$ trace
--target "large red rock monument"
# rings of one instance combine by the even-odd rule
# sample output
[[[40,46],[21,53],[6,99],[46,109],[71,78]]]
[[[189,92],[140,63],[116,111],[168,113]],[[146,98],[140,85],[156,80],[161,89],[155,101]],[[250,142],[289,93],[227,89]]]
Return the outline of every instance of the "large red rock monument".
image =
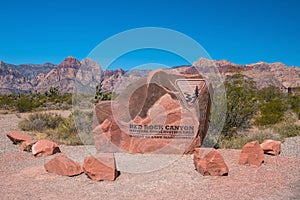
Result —
[[[98,152],[107,153],[119,152],[140,153],[192,153],[195,148],[200,147],[207,133],[210,114],[211,96],[208,82],[199,74],[181,74],[173,69],[165,70],[160,69],[153,71],[145,78],[143,78],[130,85],[113,101],[103,101],[96,105],[95,111],[96,113],[94,123],[94,135],[95,145]]]

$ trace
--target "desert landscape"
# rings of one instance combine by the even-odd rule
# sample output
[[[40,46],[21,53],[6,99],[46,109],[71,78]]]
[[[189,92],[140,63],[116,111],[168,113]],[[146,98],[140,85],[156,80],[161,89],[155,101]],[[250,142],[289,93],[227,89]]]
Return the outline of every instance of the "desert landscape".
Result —
[[[141,1],[137,0],[41,1],[34,0],[20,1],[1,1],[0,23],[0,200],[107,199],[143,199],[164,200],[173,199],[286,200],[300,200],[300,26],[300,1],[292,0],[279,1],[253,0],[249,1],[161,0]]]
[[[1,114],[0,119],[1,135],[0,146],[1,153],[0,160],[1,164],[0,168],[1,174],[1,193],[2,199],[22,199],[26,198],[35,199],[70,199],[160,199],[200,199],[204,198],[215,199],[299,199],[300,195],[300,184],[299,180],[300,170],[300,150],[299,146],[300,138],[299,136],[287,139],[282,145],[281,154],[277,156],[265,155],[265,161],[260,167],[243,165],[238,164],[239,155],[241,150],[233,149],[223,149],[219,150],[229,168],[228,176],[212,177],[214,176],[203,176],[195,170],[192,155],[184,155],[170,165],[160,170],[147,173],[138,174],[122,172],[115,181],[103,181],[99,182],[88,179],[85,174],[73,177],[67,177],[49,173],[44,168],[44,164],[57,155],[35,158],[31,153],[20,151],[18,145],[13,145],[11,141],[7,138],[6,134],[12,131],[18,130],[17,123],[27,117],[29,113],[22,113],[20,119],[14,114]],[[59,145],[62,153],[83,164],[84,157],[89,156],[90,153],[85,146],[71,146]],[[122,162],[122,155],[118,155],[116,163]],[[69,113],[65,111],[61,114],[66,115]]]
[[[120,69],[102,71],[99,64],[90,60],[79,61],[72,57],[68,57],[58,66],[47,64],[43,66],[27,66],[17,67],[1,62],[2,85],[12,90],[2,90],[0,123],[1,131],[1,191],[4,199],[18,199],[23,198],[40,199],[65,198],[80,199],[197,199],[201,198],[216,199],[300,199],[300,184],[299,113],[299,105],[298,83],[299,69],[286,66],[280,63],[259,63],[243,66],[224,61],[211,61],[201,58],[191,66],[179,66],[168,70],[152,72],[143,70],[138,70],[126,72]],[[169,83],[174,85],[170,73],[174,71],[180,75],[173,75],[176,81],[180,76],[201,77],[196,69],[207,70],[206,66],[215,66],[219,71],[227,91],[227,108],[233,111],[226,113],[226,119],[222,133],[217,140],[212,140],[211,135],[196,137],[185,152],[177,155],[172,147],[168,154],[152,153],[157,148],[161,148],[161,141],[166,139],[124,139],[128,133],[117,132],[109,120],[117,116],[109,100],[116,98],[124,101],[124,96],[114,94],[114,88],[129,81],[133,82],[150,75],[157,83],[156,87],[147,82],[147,89],[144,95],[137,86],[133,87],[133,93],[130,97],[129,110],[137,115],[131,123],[140,123],[142,113],[157,112],[153,106],[161,105],[166,111],[166,123],[178,125],[178,118],[168,117],[182,109],[167,88]],[[79,70],[81,66],[86,66],[94,72],[101,72],[104,77],[101,86],[96,87],[95,99],[89,97],[87,101],[95,105],[97,123],[92,125],[93,113],[76,110],[70,93],[74,88],[75,80],[81,83],[85,82],[84,77],[94,76],[88,71]],[[115,174],[97,178],[97,172],[89,172],[86,167],[86,157],[96,156],[97,152],[113,152]],[[202,129],[197,128],[195,133],[208,132],[208,122],[210,102],[208,89],[197,91],[198,106],[203,116],[199,125],[204,125]],[[42,140],[53,141],[58,144],[59,151],[54,151],[41,157],[33,149],[36,142]],[[29,148],[18,149],[21,143],[15,144],[6,136],[17,130],[35,140],[27,143]],[[103,149],[106,138],[116,138],[110,141],[118,145],[118,141],[123,137],[122,147],[126,153],[112,149]],[[242,153],[246,145],[253,141],[257,141],[251,157],[241,162]],[[77,171],[67,166],[70,161],[60,165],[53,161],[63,155],[77,163]],[[75,124],[79,117],[89,129],[84,137],[80,136]],[[279,147],[272,146],[265,154],[260,144],[267,139],[278,141]],[[147,121],[156,119],[144,114],[142,121]],[[17,88],[23,88],[22,93],[15,94]],[[192,124],[193,129],[199,119],[195,118]],[[193,113],[186,113],[184,118],[193,116]],[[156,74],[160,74],[160,79],[155,80]],[[152,106],[141,103],[152,102]],[[153,115],[160,121],[158,113]],[[219,113],[212,112],[212,118]],[[210,153],[211,158],[204,158]],[[28,68],[32,70],[19,72]],[[127,110],[121,107],[116,110]],[[78,80],[78,72],[82,74]],[[90,84],[90,89],[96,85]],[[241,91],[239,85],[244,86]],[[143,111],[144,107],[150,110]],[[237,98],[235,94],[242,95]],[[212,147],[218,150],[212,151]]]

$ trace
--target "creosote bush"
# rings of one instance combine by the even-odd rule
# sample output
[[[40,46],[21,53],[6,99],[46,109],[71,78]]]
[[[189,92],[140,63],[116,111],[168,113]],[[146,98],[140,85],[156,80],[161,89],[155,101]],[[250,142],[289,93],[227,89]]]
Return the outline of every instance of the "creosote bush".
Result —
[[[35,92],[31,92],[27,94],[4,94],[0,95],[0,108],[3,109],[10,110],[14,110],[20,112],[28,112],[40,110],[45,110],[49,108],[52,109],[68,109],[71,107],[72,103],[72,94],[65,93],[60,95],[58,87],[51,87],[48,91],[43,94],[36,91]]]
[[[226,119],[221,136],[217,139],[216,147],[227,148],[240,148],[249,141],[256,140],[262,141],[264,139],[270,139],[274,138],[281,139],[294,136],[299,135],[299,126],[295,125],[295,119],[287,116],[290,112],[295,113],[298,119],[300,119],[300,96],[296,94],[290,94],[282,93],[279,88],[272,86],[266,87],[260,90],[256,88],[255,82],[243,75],[239,74],[236,74],[232,76],[227,76],[224,84],[226,89],[227,105]],[[261,131],[253,133],[251,129],[255,124]],[[212,137],[213,141],[207,140],[206,143],[213,143],[216,139]],[[271,129],[272,134],[268,133],[264,130],[268,130]],[[287,119],[293,119],[293,121],[289,123]]]
[[[289,102],[291,106],[291,109],[297,114],[299,121],[300,119],[300,95],[290,95]]]
[[[19,128],[20,128],[24,131],[42,131],[48,129],[54,129],[58,127],[63,121],[63,119],[60,115],[51,113],[35,113],[30,115],[29,115],[28,119],[26,119],[20,122],[19,124]]]
[[[51,140],[60,144],[73,145],[93,144],[93,135],[91,134],[91,130],[93,113],[84,113],[85,118],[82,119],[86,121],[82,123],[90,129],[85,132],[79,133],[75,125],[74,120],[74,116],[72,113],[68,118],[64,118],[59,115],[52,113],[35,113],[30,115],[29,115],[28,119],[26,119],[20,122],[19,125],[20,128],[25,131],[33,131],[34,138],[38,140],[41,139],[47,139]]]
[[[226,92],[227,100],[227,106],[226,119],[222,133],[223,137],[231,138],[236,136],[238,130],[251,127],[251,121],[258,109],[257,89],[256,88],[255,82],[240,74],[236,74],[232,76],[227,76],[225,83]]]
[[[278,98],[274,98],[268,102],[264,102],[261,106],[260,110],[261,112],[261,116],[256,119],[255,124],[260,126],[265,125],[271,125],[275,124],[279,122],[283,119],[285,111],[286,111],[288,107],[287,106],[283,100]]]

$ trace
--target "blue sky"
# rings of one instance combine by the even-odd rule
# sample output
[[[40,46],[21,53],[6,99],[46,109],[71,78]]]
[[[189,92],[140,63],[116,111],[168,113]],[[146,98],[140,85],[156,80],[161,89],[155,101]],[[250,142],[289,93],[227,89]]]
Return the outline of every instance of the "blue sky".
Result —
[[[288,65],[300,66],[300,1],[264,0],[246,0],[232,1],[214,0],[210,1],[192,0],[175,0],[169,1],[158,0],[94,1],[90,0],[80,1],[60,1],[56,0],[48,1],[35,1],[31,0],[23,1],[8,0],[0,2],[0,61],[17,64],[24,63],[42,63],[46,62],[59,63],[66,57],[71,55],[81,60],[88,55],[90,51],[102,41],[113,35],[129,29],[141,27],[162,27],[172,29],[183,33],[194,39],[203,46],[214,60],[226,59],[241,64],[253,63],[258,61],[275,62],[280,61]],[[180,59],[172,58],[166,59],[166,55],[159,55],[154,59],[156,63],[162,59],[171,61],[165,64],[175,65],[186,64]],[[128,67],[135,60],[139,60],[141,55],[137,54],[124,60],[124,68]]]

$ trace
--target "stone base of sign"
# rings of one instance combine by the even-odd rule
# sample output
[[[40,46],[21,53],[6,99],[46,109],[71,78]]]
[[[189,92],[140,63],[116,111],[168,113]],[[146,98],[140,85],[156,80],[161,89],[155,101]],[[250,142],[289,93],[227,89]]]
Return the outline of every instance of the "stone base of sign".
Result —
[[[149,153],[192,153],[195,147],[200,147],[206,135],[208,128],[208,121],[210,113],[210,109],[211,99],[207,82],[199,75],[184,75],[165,70],[158,70],[149,74],[147,78],[142,79],[131,85],[113,101],[103,101],[96,105],[96,117],[93,131],[95,144],[97,151],[103,153],[112,152]]]

